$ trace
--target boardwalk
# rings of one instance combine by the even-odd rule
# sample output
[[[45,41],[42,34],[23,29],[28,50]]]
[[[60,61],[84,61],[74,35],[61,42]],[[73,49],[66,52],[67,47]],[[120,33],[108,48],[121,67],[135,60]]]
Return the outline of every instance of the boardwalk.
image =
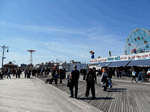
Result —
[[[140,83],[142,82],[136,83],[131,83],[131,78],[122,77],[122,79],[118,79],[116,78],[112,79],[113,81],[113,87],[112,89],[108,89],[107,93],[103,91],[101,86],[100,85],[99,81],[98,82],[95,86],[96,90],[96,98],[97,99],[93,100],[90,98],[84,98],[86,85],[85,81],[82,80],[82,75],[80,78],[79,85],[78,96],[78,100],[81,101],[85,102],[90,105],[95,107],[105,112],[150,112],[150,84],[148,83]],[[63,81],[63,85],[61,85],[55,86],[58,88],[63,91],[64,91],[69,94],[70,92],[66,85],[67,83],[67,79],[64,79]],[[45,81],[45,78],[40,78],[44,81]],[[97,79],[99,80],[99,78]],[[54,85],[53,83],[52,85]]]
[[[35,77],[31,77],[31,79],[25,79],[23,75],[22,74],[20,79],[15,79],[17,78],[13,77],[10,79],[8,79],[0,80],[0,112],[101,112],[100,110],[86,103],[79,100],[73,99],[71,99],[67,96],[70,94],[68,94],[63,91],[62,91],[51,85],[43,84],[45,83],[41,80]]]

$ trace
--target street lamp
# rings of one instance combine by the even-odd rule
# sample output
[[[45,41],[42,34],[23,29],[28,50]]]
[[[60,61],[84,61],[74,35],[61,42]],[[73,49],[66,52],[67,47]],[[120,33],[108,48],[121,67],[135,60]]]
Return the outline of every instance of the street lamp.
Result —
[[[7,52],[9,52],[9,47],[8,47],[4,45],[5,46],[0,46],[3,50],[2,57],[2,73],[3,71],[3,65],[4,53],[4,52],[7,47]]]
[[[57,64],[57,60],[59,59],[59,57],[55,55],[54,57],[56,57],[56,62]]]

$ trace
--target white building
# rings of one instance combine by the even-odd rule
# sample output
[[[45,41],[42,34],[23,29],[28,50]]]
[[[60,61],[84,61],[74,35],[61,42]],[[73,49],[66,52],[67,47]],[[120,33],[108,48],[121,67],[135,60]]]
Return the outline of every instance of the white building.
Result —
[[[96,67],[98,69],[101,67],[105,66],[109,66],[108,67],[113,64],[117,62],[118,65],[117,65],[113,67],[122,66],[128,64],[129,61],[134,62],[138,62],[136,61],[141,62],[137,60],[143,60],[147,61],[150,60],[150,52],[147,52],[145,53],[132,54],[128,55],[121,55],[109,57],[100,58],[92,59],[90,61],[89,68]],[[147,66],[149,65],[144,65],[144,63],[141,64],[139,63],[141,66]],[[127,63],[124,63],[125,62]]]
[[[64,68],[69,72],[71,72],[72,71],[74,66],[76,65],[77,66],[77,70],[79,70],[79,71],[84,68],[87,69],[88,69],[88,65],[86,64],[80,63],[82,62],[74,62],[70,63],[63,63],[59,64],[59,69],[64,69]]]

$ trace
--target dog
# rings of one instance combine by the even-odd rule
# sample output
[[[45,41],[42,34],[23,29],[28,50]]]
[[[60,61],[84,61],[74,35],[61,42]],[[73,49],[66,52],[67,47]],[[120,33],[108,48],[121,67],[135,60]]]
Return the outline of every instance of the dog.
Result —
[[[54,79],[52,78],[50,79],[46,79],[45,83],[49,82],[49,84],[53,84],[52,83]]]

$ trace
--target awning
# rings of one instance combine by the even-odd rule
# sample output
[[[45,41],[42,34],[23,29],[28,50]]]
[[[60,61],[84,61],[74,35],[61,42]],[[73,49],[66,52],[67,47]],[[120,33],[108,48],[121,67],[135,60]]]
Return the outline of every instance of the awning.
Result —
[[[97,67],[105,67],[111,64],[113,62],[102,62],[104,63],[99,63]]]
[[[116,61],[118,62],[113,62],[107,67],[124,67],[130,63],[130,61]]]
[[[89,68],[91,68],[95,67],[96,69],[96,66],[89,66]]]
[[[148,60],[134,60],[129,63],[128,66],[133,66],[146,67],[150,67],[150,59],[146,59]]]

